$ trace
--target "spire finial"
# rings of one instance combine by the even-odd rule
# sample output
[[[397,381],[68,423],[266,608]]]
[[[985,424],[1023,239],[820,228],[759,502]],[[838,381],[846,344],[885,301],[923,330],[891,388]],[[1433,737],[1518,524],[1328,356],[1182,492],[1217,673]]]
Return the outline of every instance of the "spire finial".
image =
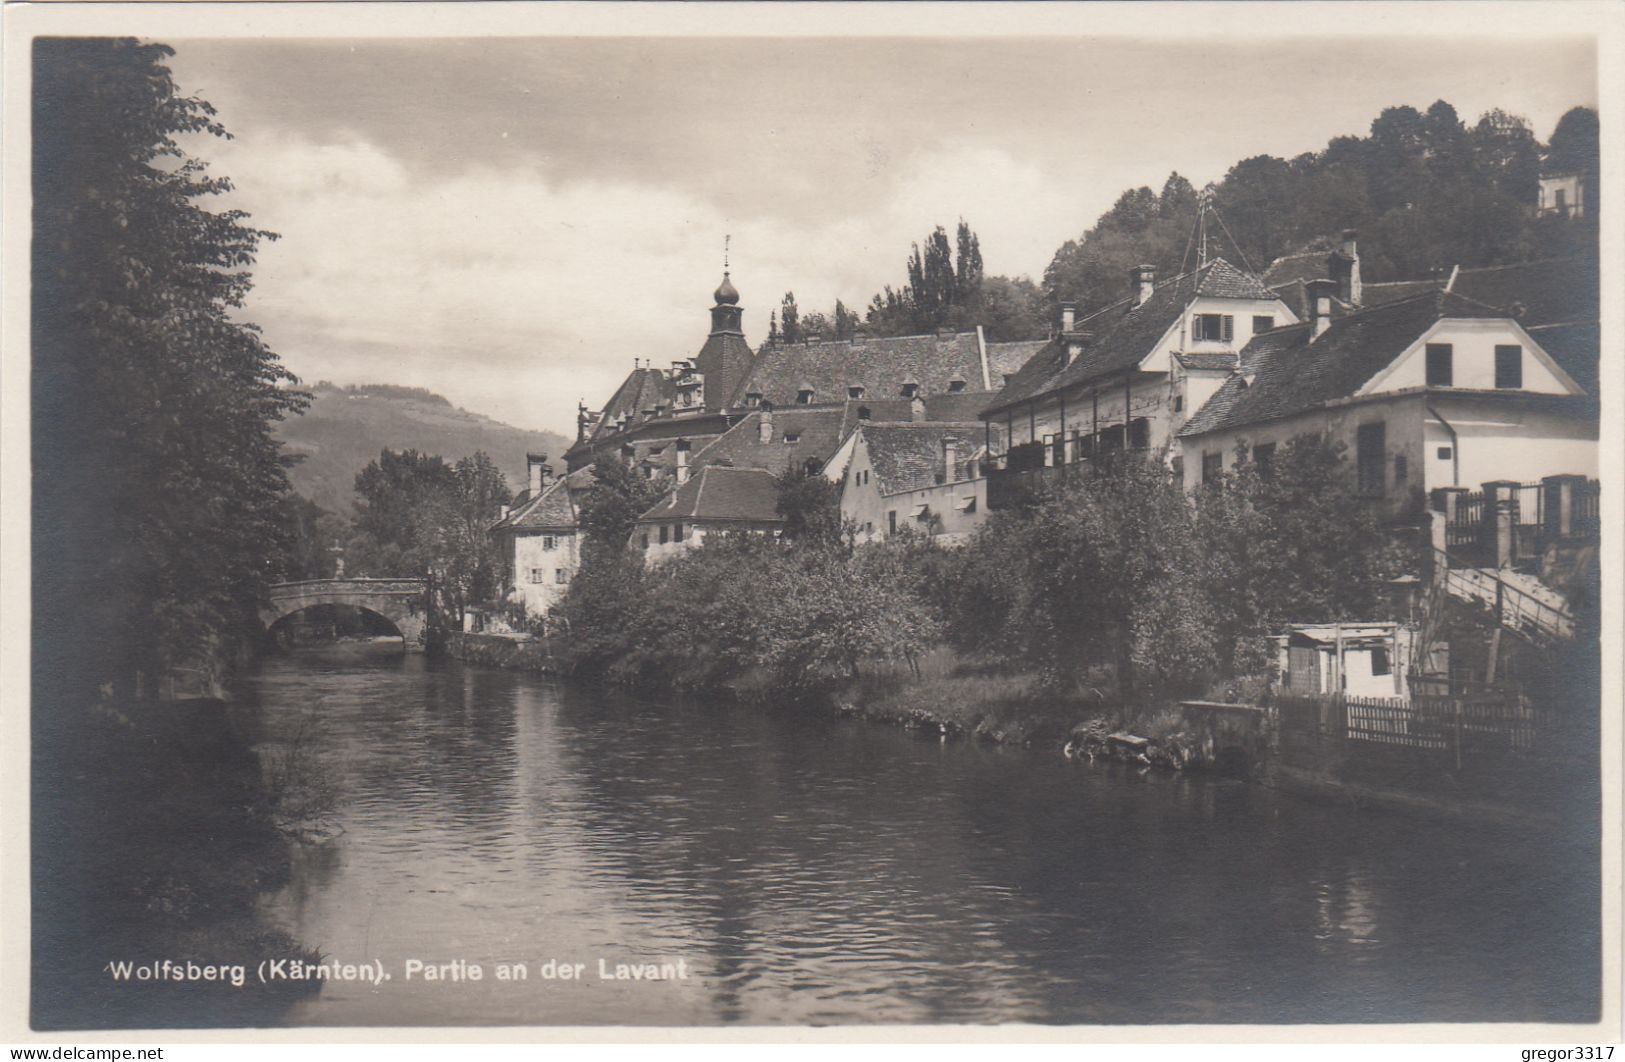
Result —
[[[724,259],[725,276],[728,272],[729,268],[729,253],[731,238],[731,234],[725,234]]]

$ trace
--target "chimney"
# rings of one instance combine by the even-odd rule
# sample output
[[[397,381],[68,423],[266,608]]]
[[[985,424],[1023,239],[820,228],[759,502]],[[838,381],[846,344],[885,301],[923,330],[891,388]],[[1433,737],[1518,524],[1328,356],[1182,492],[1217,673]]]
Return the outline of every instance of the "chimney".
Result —
[[[911,399],[910,414],[911,421],[916,423],[925,421],[925,403],[923,398],[917,391]]]
[[[1069,301],[1060,303],[1061,315],[1061,330],[1063,334],[1072,331],[1075,325],[1076,311],[1076,303]]]
[[[1306,287],[1309,306],[1311,329],[1311,341],[1317,339],[1324,333],[1331,323],[1331,304],[1333,295],[1337,288],[1337,282],[1329,279],[1317,279],[1307,282]]]
[[[539,495],[545,487],[548,473],[547,454],[543,453],[527,452],[527,461],[530,495],[534,497]]]
[[[1135,267],[1130,271],[1132,280],[1135,287],[1135,307],[1142,305],[1151,297],[1154,288],[1155,276],[1155,266],[1148,264],[1142,264]]]
[[[690,443],[685,439],[679,439],[676,443],[676,482],[680,485],[686,483],[689,478],[689,467]]]
[[[761,412],[759,416],[759,442],[765,444],[772,441],[774,429],[772,411],[768,409]]]
[[[1347,305],[1356,306],[1361,304],[1363,294],[1357,243],[1357,229],[1343,229],[1340,249],[1332,257],[1332,278],[1337,282],[1339,299]]]
[[[955,471],[958,457],[956,440],[950,437],[945,437],[943,443],[945,482],[953,482],[956,478]]]

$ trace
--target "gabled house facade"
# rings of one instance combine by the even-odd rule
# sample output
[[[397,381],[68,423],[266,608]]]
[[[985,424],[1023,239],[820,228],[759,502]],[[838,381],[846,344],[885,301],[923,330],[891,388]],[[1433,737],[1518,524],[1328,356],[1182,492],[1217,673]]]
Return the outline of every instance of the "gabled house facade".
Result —
[[[1237,369],[1180,431],[1184,486],[1193,489],[1235,465],[1240,451],[1265,464],[1277,448],[1297,435],[1314,434],[1342,443],[1353,462],[1360,489],[1392,515],[1420,507],[1422,496],[1441,487],[1477,487],[1490,482],[1528,483],[1561,473],[1594,478],[1597,470],[1597,405],[1584,389],[1521,323],[1504,310],[1446,291],[1429,292],[1333,318],[1331,281],[1310,281],[1311,320],[1257,336],[1243,349]]]
[[[594,484],[590,465],[560,478],[554,478],[545,454],[528,454],[529,484],[524,495],[506,510],[490,530],[500,545],[504,559],[503,599],[522,606],[527,617],[547,616],[563,599],[581,563],[581,532],[578,519],[580,498]]]
[[[910,530],[949,544],[962,544],[987,516],[986,480],[980,474],[986,428],[978,421],[954,423],[862,423],[850,434],[848,455],[837,482],[841,483],[840,504],[843,523],[855,529],[859,541],[879,541]]]
[[[1065,305],[1059,334],[1032,355],[981,413],[990,431],[997,424],[1008,442],[1006,453],[990,468],[990,475],[1021,473],[1074,462],[1125,449],[1154,452],[1159,458],[1176,462],[1180,453],[1172,440],[1191,414],[1216,390],[1235,365],[1237,354],[1254,336],[1297,321],[1297,315],[1255,277],[1219,258],[1160,284],[1149,265],[1133,270],[1131,295],[1081,320]]]
[[[711,535],[735,533],[776,536],[782,531],[784,521],[777,511],[777,476],[764,469],[712,465],[699,470],[640,517],[632,533],[630,545],[643,553],[645,565],[656,565],[702,545]]]

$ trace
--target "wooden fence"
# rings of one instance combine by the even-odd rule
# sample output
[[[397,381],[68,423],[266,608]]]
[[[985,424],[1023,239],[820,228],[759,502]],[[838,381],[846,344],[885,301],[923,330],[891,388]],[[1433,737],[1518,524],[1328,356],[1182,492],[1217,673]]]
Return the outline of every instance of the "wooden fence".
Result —
[[[1283,693],[1276,700],[1277,721],[1283,733],[1309,734],[1318,738],[1407,748],[1455,752],[1457,757],[1485,753],[1527,753],[1537,750],[1541,723],[1540,714],[1517,690],[1504,686],[1449,684],[1447,680],[1413,679],[1413,697],[1409,700],[1338,695],[1323,696]]]

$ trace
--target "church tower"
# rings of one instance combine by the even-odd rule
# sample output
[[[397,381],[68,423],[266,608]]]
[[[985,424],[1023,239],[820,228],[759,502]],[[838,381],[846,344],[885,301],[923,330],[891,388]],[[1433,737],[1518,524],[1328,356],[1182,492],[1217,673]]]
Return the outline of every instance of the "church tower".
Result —
[[[704,345],[694,360],[694,370],[703,380],[704,409],[714,412],[731,406],[736,391],[749,374],[755,358],[744,338],[739,293],[730,280],[725,251],[724,274],[721,284],[714,291],[710,333]]]

